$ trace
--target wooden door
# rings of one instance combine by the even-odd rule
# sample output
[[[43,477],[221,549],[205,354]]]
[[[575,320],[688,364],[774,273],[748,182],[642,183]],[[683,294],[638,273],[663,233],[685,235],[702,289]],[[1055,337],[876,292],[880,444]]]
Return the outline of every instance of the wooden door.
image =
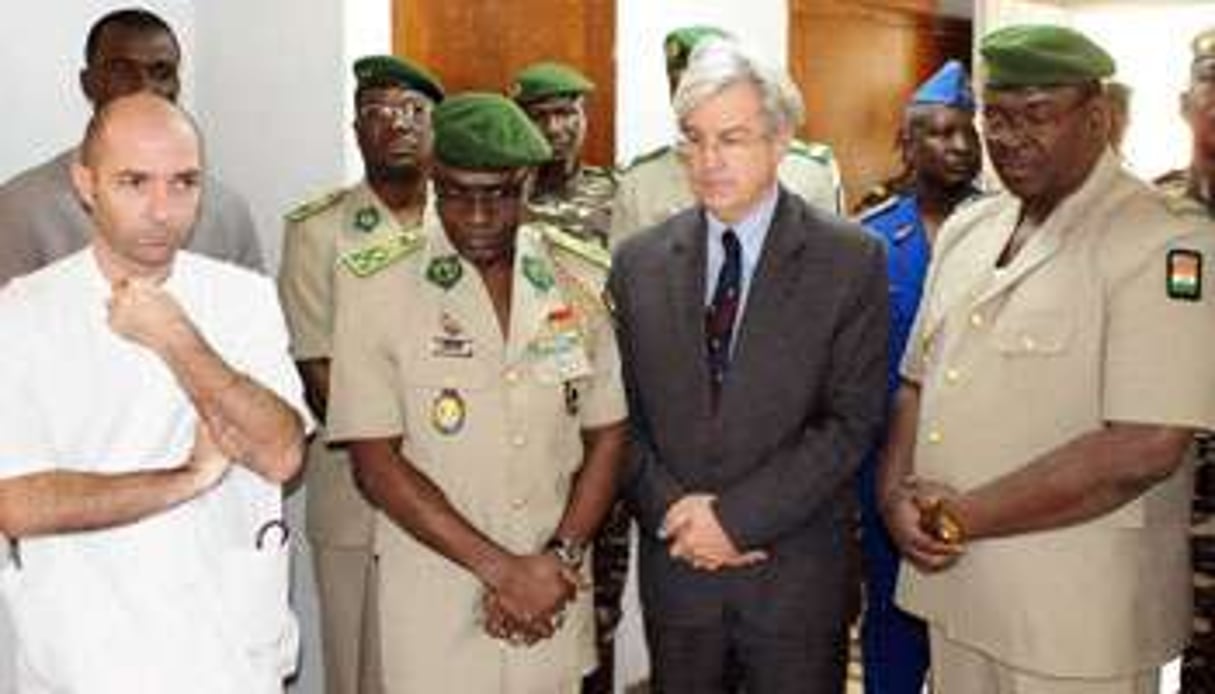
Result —
[[[913,90],[948,58],[957,58],[969,66],[971,59],[971,21],[935,16],[935,0],[790,0],[789,71],[802,90],[808,110],[804,137],[832,145],[841,166],[849,205],[855,204],[868,189],[900,171],[896,137],[904,107]]]
[[[504,92],[516,71],[533,61],[550,60],[565,62],[582,71],[597,85],[587,102],[589,125],[583,159],[594,164],[609,165],[614,161],[615,66],[614,61],[615,29],[615,0],[513,0],[508,3],[495,0],[393,0],[393,49],[400,55],[416,60],[438,73],[449,92],[474,90]]]

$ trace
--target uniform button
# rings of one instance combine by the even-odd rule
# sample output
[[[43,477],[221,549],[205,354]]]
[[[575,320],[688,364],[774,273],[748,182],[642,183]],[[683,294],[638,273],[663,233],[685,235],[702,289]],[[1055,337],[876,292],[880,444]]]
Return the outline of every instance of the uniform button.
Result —
[[[951,383],[957,383],[960,379],[960,372],[956,369],[951,368],[946,370],[945,377],[947,382]]]
[[[970,322],[972,326],[976,327],[980,327],[983,325],[984,321],[982,314],[978,313],[973,313],[970,317]]]
[[[521,434],[516,434],[511,438],[511,442],[513,446],[518,447],[522,447],[526,444],[527,440],[525,435]]]
[[[940,443],[943,437],[940,431],[934,429],[929,432],[928,437],[928,442],[934,444]]]
[[[508,383],[513,384],[517,383],[519,379],[519,374],[517,370],[513,369],[510,369],[505,372],[505,379]]]
[[[1022,337],[1022,345],[1026,351],[1033,351],[1036,347],[1036,341],[1030,336],[1026,335]]]
[[[521,510],[527,507],[527,500],[524,498],[517,498],[511,501],[511,508],[515,510]]]

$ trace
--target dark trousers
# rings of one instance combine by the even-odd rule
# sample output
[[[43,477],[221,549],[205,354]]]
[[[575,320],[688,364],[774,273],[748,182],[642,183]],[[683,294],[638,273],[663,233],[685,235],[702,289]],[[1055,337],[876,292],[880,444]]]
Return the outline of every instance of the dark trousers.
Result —
[[[717,625],[702,627],[688,627],[656,624],[647,620],[646,630],[651,662],[651,683],[653,694],[732,694],[738,684],[748,694],[841,694],[844,690],[847,633],[845,624],[821,633],[775,634],[762,632],[733,619],[727,618]]]
[[[861,638],[865,694],[920,694],[929,662],[927,629],[923,621],[899,608],[894,600],[900,563],[900,556],[890,537],[881,517],[876,496],[876,460],[870,458],[865,461],[860,477],[861,532],[864,574],[864,609],[861,625]]]

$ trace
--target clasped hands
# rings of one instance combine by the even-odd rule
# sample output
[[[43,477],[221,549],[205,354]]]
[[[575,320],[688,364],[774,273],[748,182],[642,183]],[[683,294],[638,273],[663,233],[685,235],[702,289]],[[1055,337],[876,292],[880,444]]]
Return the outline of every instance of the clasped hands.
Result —
[[[935,536],[929,531],[928,514],[944,503],[954,503],[960,496],[956,490],[944,484],[911,476],[900,481],[897,488],[888,494],[882,505],[882,513],[893,540],[907,559],[921,570],[927,572],[937,572],[948,568],[957,562],[964,551],[962,544],[946,542]]]
[[[563,564],[550,552],[514,556],[507,560],[496,587],[486,589],[481,602],[483,628],[489,636],[506,641],[513,645],[531,645],[551,637],[563,626],[567,605],[574,600],[578,590],[586,587],[577,573]]]
[[[709,571],[750,566],[765,561],[768,555],[760,550],[740,551],[722,527],[713,508],[716,499],[715,495],[699,493],[685,495],[673,503],[668,509],[658,536],[667,541],[670,557],[686,562],[696,569]]]

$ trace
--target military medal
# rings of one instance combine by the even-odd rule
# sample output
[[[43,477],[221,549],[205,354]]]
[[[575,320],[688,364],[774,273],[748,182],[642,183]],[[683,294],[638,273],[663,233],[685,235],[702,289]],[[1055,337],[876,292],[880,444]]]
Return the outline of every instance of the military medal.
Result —
[[[1167,284],[1166,288],[1168,297],[1172,299],[1191,301],[1197,301],[1201,299],[1202,289],[1202,254],[1198,251],[1187,249],[1172,249],[1167,252]]]
[[[372,231],[380,222],[380,213],[378,209],[373,206],[366,206],[361,208],[355,213],[354,224],[359,231],[366,232]]]
[[[463,267],[458,257],[453,254],[432,259],[426,270],[426,277],[432,283],[446,290],[450,289],[462,279]]]
[[[455,389],[447,388],[442,390],[432,403],[431,414],[432,425],[441,434],[449,436],[458,433],[462,428],[465,420],[466,408],[463,400]]]

